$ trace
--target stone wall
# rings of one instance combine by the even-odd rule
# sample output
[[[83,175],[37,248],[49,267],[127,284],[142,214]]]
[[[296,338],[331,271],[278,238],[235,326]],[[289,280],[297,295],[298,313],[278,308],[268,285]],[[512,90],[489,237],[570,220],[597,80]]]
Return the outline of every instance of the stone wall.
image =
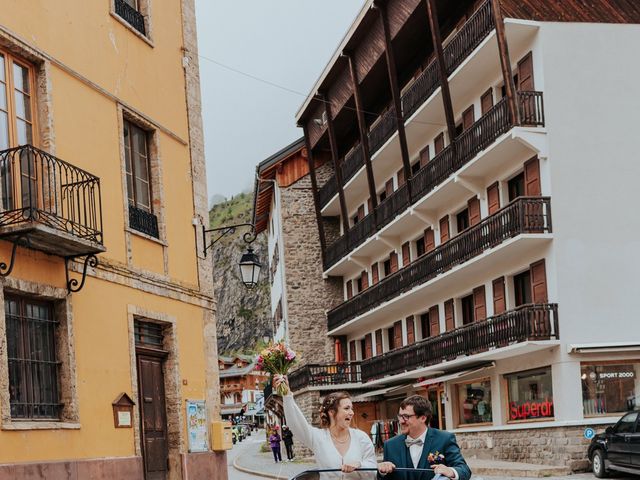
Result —
[[[327,321],[325,312],[339,303],[342,299],[342,289],[336,280],[323,280],[322,273],[321,249],[313,199],[310,176],[306,175],[290,186],[281,189],[282,221],[285,273],[288,330],[291,347],[300,354],[301,364],[330,362],[334,360],[333,344],[327,334]]]
[[[570,427],[558,427],[461,433],[456,433],[456,437],[465,458],[474,458],[548,465],[567,466],[573,471],[580,471],[588,469],[587,451],[590,441],[584,438],[584,431],[589,425]],[[594,430],[600,431],[606,427],[601,425],[594,426]]]

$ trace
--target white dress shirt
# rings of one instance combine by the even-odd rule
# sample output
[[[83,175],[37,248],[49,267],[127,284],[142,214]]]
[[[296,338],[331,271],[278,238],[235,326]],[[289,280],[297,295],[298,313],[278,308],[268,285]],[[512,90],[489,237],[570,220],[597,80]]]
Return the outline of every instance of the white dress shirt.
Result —
[[[417,438],[422,440],[422,445],[414,444],[409,447],[409,451],[412,461],[414,469],[418,467],[423,450],[425,446],[424,444],[428,430],[428,428]],[[458,480],[459,476],[457,470],[451,467],[454,472],[453,480]],[[418,440],[408,435],[407,434],[407,438],[413,440]],[[431,452],[427,452],[427,456],[428,454]]]

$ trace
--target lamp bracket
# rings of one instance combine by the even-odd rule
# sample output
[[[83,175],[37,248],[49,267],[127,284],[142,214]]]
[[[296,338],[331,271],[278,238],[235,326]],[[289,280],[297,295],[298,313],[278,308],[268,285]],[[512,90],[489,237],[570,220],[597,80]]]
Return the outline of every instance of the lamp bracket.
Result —
[[[249,227],[250,231],[243,233],[243,239],[245,243],[250,244],[257,239],[257,234],[255,230],[255,226],[251,223],[242,223],[238,224],[230,225],[211,229],[205,229],[204,224],[202,227],[202,231],[204,250],[204,255],[206,258],[207,251],[213,247],[217,242],[227,235],[235,233],[237,228],[245,227]],[[217,236],[214,238],[207,244],[206,237],[206,233],[216,232]]]

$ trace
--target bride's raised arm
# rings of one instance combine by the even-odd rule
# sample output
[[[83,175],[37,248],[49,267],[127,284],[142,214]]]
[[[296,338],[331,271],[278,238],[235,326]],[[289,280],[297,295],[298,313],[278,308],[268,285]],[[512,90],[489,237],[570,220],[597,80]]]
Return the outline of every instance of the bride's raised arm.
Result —
[[[296,403],[289,388],[288,393],[283,397],[284,409],[287,425],[290,429],[296,439],[312,450],[314,450],[314,432],[315,428],[310,425]],[[282,375],[275,375],[274,378],[276,387],[284,382],[288,386],[288,379]]]

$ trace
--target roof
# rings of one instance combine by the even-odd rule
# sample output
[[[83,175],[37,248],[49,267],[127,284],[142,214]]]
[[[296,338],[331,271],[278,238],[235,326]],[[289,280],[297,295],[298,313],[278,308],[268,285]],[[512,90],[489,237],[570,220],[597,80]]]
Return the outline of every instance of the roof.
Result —
[[[301,162],[302,157],[306,158],[305,147],[305,138],[301,137],[272,155],[258,164],[256,168],[256,176],[254,190],[254,203],[252,223],[255,225],[255,233],[260,233],[267,228],[272,200],[274,183],[278,181],[281,186],[287,186],[302,177],[308,173],[308,168],[305,169],[304,164],[307,161]],[[288,160],[298,159],[299,168],[294,169],[293,176],[287,175],[286,179],[277,176],[280,167]],[[280,183],[284,180],[284,184]]]
[[[255,368],[257,362],[253,362],[245,367],[240,368],[234,367],[226,368],[219,371],[219,377],[224,378],[247,375],[252,372]]]

